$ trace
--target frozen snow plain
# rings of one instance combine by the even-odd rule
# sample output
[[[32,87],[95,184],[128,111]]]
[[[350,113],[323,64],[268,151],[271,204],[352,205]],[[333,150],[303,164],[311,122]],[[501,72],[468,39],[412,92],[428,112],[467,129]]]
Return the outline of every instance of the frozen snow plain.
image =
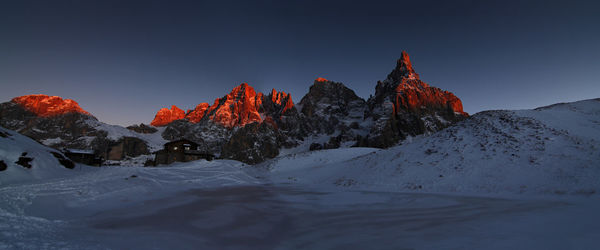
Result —
[[[350,190],[302,185],[270,183],[240,163],[228,161],[200,162],[190,165],[162,168],[121,167],[83,170],[75,177],[0,188],[1,209],[0,214],[0,248],[13,249],[297,249],[505,249],[587,249],[600,243],[600,229],[597,212],[600,207],[599,199],[588,197],[493,197]]]
[[[6,175],[0,185],[0,249],[346,249],[596,249],[600,244],[600,195],[600,100],[588,100],[531,110],[483,112],[456,126],[428,136],[418,137],[388,150],[353,148],[288,154],[253,167],[229,160],[203,161],[154,168],[126,167],[93,168],[79,165],[72,171],[44,163],[30,179],[24,179],[24,171],[8,170],[0,173],[18,173],[18,181],[7,181]],[[38,147],[28,142],[0,146],[0,156],[8,162],[13,151]],[[17,136],[16,141],[28,141]],[[46,170],[55,174],[43,175]]]

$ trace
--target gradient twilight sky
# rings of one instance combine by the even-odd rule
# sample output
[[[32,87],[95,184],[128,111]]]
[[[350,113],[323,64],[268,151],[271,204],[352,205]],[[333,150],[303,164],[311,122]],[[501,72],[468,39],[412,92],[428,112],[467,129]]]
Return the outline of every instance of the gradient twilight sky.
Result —
[[[376,1],[151,1],[99,0],[49,1],[7,0],[0,3],[0,103],[25,94],[48,94],[73,99],[103,122],[122,125],[149,123],[160,108],[175,105],[183,109],[191,109],[201,102],[212,104],[215,98],[222,97],[242,82],[247,82],[257,90],[266,93],[273,88],[291,93],[296,104],[304,96],[315,78],[322,77],[343,83],[365,99],[374,93],[376,81],[385,79],[404,49],[409,53],[415,69],[423,81],[454,93],[462,99],[465,111],[471,113],[491,109],[513,109],[532,108],[555,103],[600,97],[600,1]]]

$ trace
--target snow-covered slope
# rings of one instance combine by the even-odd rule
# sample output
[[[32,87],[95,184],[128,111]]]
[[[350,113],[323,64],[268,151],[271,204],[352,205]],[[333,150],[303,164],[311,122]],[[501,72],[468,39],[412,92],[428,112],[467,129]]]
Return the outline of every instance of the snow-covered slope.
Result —
[[[37,179],[45,179],[73,174],[75,165],[57,150],[44,146],[33,140],[14,131],[0,127],[0,169],[4,169],[0,173],[0,186]]]
[[[107,138],[114,141],[117,141],[122,138],[126,137],[130,137],[137,138],[147,143],[148,148],[151,152],[162,149],[164,144],[168,141],[163,138],[161,134],[163,133],[165,128],[157,127],[157,132],[151,133],[139,133],[118,125],[112,125],[101,122],[94,120],[87,120],[86,123],[91,127],[97,130],[104,131],[107,133]]]
[[[273,180],[277,182],[293,182],[345,186],[359,189],[401,191],[480,193],[583,194],[596,194],[600,189],[600,98],[570,103],[558,104],[533,110],[503,111],[487,111],[479,113],[454,126],[428,136],[419,136],[406,141],[401,145],[385,150],[347,149],[331,150],[301,154],[293,154],[267,162],[263,165],[271,169]]]

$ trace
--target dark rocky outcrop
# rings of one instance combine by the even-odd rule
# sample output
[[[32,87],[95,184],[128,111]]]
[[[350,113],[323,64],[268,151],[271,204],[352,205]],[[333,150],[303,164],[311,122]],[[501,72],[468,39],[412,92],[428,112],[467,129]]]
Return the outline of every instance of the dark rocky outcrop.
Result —
[[[134,131],[138,133],[145,134],[152,134],[158,131],[155,127],[152,127],[142,123],[138,124],[140,125],[133,125],[126,127],[128,129]]]
[[[221,156],[224,158],[238,160],[249,164],[253,164],[261,162],[269,158],[272,158],[278,155],[280,146],[277,140],[279,136],[273,127],[265,123],[251,123],[237,130],[230,139],[223,147]]]
[[[7,165],[4,161],[0,160],[0,171],[5,171],[7,169]]]
[[[27,152],[23,152],[16,162],[15,163],[24,167],[24,168],[28,168],[28,169],[32,167],[31,162],[35,158],[27,157],[26,158]]]
[[[348,141],[354,141],[358,137],[368,132],[368,124],[364,124],[364,116],[368,109],[366,102],[355,94],[356,93],[341,83],[330,81],[324,78],[317,78],[314,82],[309,91],[302,99],[299,104],[301,111],[310,127],[311,134],[323,134],[330,135],[330,141],[320,146],[323,148],[335,148],[339,147],[341,142]],[[312,146],[313,150],[319,146]]]

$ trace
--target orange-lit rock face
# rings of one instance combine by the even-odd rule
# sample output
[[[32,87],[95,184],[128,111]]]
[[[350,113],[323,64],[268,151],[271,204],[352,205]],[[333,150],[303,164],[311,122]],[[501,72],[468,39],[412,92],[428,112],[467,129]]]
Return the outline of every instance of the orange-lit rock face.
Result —
[[[290,94],[283,92],[271,91],[270,100],[266,99],[267,97],[261,93],[257,93],[253,88],[246,83],[243,83],[236,87],[227,95],[221,98],[216,98],[212,106],[207,103],[199,103],[195,109],[190,111],[185,115],[182,111],[177,113],[177,115],[171,115],[173,112],[167,109],[161,109],[157,114],[155,120],[160,117],[166,117],[159,119],[156,123],[153,121],[152,125],[157,126],[164,126],[175,120],[184,118],[193,123],[197,123],[206,117],[211,120],[228,128],[241,127],[254,122],[265,122],[265,119],[271,119],[266,122],[277,127],[273,119],[266,114],[260,115],[263,110],[263,101],[271,102],[276,105],[276,110],[280,110],[281,114],[294,107],[294,105]]]
[[[29,95],[13,98],[12,102],[16,103],[23,107],[27,110],[34,113],[39,116],[43,117],[47,117],[69,113],[79,113],[87,115],[91,115],[90,113],[82,109],[78,104],[78,103],[70,99],[63,99],[57,96],[50,96],[38,94],[39,95]]]
[[[187,114],[186,117],[190,122],[197,123],[205,116],[207,110],[209,109],[210,105],[207,103],[201,103],[197,105],[196,108]]]
[[[280,105],[278,106],[283,106],[282,113],[284,113],[288,110],[292,108],[294,106],[293,101],[290,94],[286,94],[284,91],[278,92],[274,89],[272,89],[271,96],[271,101],[275,104]]]
[[[163,108],[157,112],[154,119],[151,123],[151,125],[156,126],[163,126],[168,124],[176,120],[183,119],[185,116],[185,112],[174,105],[173,105],[170,110],[166,108]]]
[[[324,78],[320,77],[318,77],[318,78],[314,80],[317,82],[327,82],[328,80]]]
[[[254,122],[262,122],[262,119],[258,111],[261,104],[263,96],[261,92],[257,94],[253,88],[246,83],[242,83],[242,84],[234,88],[231,93],[222,98],[215,100],[215,103],[209,109],[208,114],[210,119],[226,127],[231,128],[235,126],[244,126],[247,124]]]
[[[456,113],[463,115],[467,115],[463,110],[462,104],[461,100],[452,93],[447,91],[444,91],[438,88],[428,86],[424,88],[407,87],[403,84],[398,85],[395,103],[395,110],[405,110],[414,112],[418,112],[422,108],[431,108],[439,110],[450,109]]]
[[[413,112],[418,112],[422,109],[445,110],[450,109],[456,113],[462,115],[467,116],[463,109],[461,100],[452,93],[429,85],[419,79],[419,75],[414,70],[407,52],[402,52],[402,57],[398,60],[396,68],[388,75],[388,82],[395,84],[395,92],[394,109],[396,113],[402,110]]]

